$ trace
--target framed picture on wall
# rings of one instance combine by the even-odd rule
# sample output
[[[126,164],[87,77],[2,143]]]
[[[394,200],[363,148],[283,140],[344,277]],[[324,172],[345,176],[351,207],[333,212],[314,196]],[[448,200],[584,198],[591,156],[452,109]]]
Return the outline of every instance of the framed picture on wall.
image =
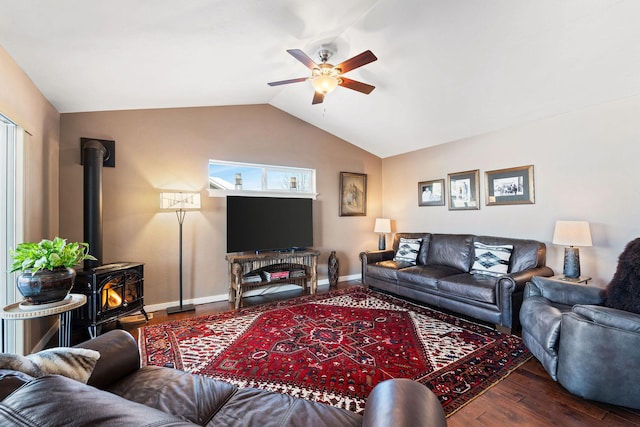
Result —
[[[360,173],[340,172],[340,209],[339,216],[366,216],[366,207],[367,175]]]
[[[418,206],[445,206],[445,184],[444,179],[438,179],[436,180],[423,181],[418,183]]]
[[[475,210],[480,209],[480,204],[478,199],[479,195],[479,169],[448,174],[449,190],[449,210]]]
[[[533,165],[523,166],[485,172],[485,197],[487,206],[498,205],[525,204],[532,204],[535,202],[534,191],[534,176]]]

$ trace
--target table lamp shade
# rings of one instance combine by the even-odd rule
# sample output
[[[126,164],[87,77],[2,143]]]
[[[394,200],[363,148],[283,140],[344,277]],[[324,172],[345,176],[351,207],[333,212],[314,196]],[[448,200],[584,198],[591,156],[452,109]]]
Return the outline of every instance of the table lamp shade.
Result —
[[[572,246],[592,246],[592,241],[589,223],[586,221],[556,221],[554,231],[553,240],[553,244]]]
[[[160,195],[160,208],[168,210],[196,210],[201,208],[201,199],[199,193],[173,192],[162,192]]]
[[[581,273],[580,269],[579,250],[576,246],[592,246],[592,242],[589,224],[587,221],[556,221],[552,243],[555,244],[569,246],[565,248],[563,272],[564,276],[568,278],[578,278]]]
[[[374,232],[379,233],[390,233],[391,231],[391,226],[390,219],[386,218],[377,218],[375,222]]]
[[[377,218],[375,222],[374,232],[380,233],[379,239],[379,243],[378,250],[386,250],[386,242],[385,233],[391,233],[391,224],[390,219],[386,218]]]

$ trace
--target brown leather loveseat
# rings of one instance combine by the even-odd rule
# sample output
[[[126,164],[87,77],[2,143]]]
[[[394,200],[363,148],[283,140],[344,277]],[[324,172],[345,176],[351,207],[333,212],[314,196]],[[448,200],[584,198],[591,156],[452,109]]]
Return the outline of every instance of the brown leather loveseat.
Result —
[[[436,396],[426,386],[407,379],[388,380],[375,387],[367,400],[363,416],[331,406],[285,395],[252,388],[239,388],[227,383],[169,368],[149,366],[141,367],[137,344],[131,335],[121,330],[115,330],[76,346],[98,351],[100,356],[87,384],[62,376],[54,375],[32,378],[16,371],[0,371],[0,426],[184,426],[191,425],[214,426],[325,426],[329,427],[352,426],[380,427],[385,426],[446,426],[443,410]]]

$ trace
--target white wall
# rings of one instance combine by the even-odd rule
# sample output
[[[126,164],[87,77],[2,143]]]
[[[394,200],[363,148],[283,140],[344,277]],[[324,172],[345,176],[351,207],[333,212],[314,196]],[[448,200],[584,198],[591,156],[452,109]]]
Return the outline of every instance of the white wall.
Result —
[[[551,244],[554,224],[557,219],[590,221],[594,247],[580,248],[582,272],[602,284],[608,283],[615,270],[618,256],[628,242],[640,235],[640,161],[640,95],[614,102],[466,139],[389,158],[383,160],[383,215],[395,220],[394,231],[420,231],[481,234],[534,239],[547,243],[547,264],[558,273],[562,272],[564,248]],[[447,207],[417,207],[417,181],[446,178],[448,173],[480,169],[480,191],[481,209],[476,211],[449,211]],[[535,205],[485,206],[484,171],[534,164]]]

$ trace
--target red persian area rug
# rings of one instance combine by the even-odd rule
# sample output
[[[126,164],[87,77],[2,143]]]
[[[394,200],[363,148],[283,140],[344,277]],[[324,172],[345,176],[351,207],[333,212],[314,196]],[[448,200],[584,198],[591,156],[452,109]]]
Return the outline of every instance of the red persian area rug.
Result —
[[[147,326],[140,329],[139,342],[143,365],[167,366],[229,382],[241,387],[256,387],[325,403],[363,413],[366,398],[376,384],[387,379],[400,377],[412,379],[428,386],[438,397],[448,416],[503,378],[531,357],[519,337],[500,333],[490,328],[361,287],[355,287],[319,295],[303,297],[240,310]]]

